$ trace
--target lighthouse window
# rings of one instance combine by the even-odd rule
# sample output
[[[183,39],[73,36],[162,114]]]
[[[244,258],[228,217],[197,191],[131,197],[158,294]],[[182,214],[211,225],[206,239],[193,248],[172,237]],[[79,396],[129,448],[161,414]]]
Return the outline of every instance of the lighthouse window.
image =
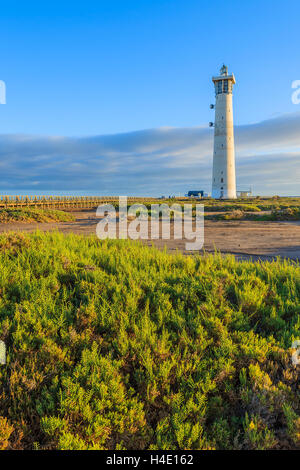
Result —
[[[217,84],[217,92],[218,94],[222,93],[222,81],[219,81]]]
[[[223,183],[223,178],[221,178],[221,183]]]
[[[224,82],[224,92],[227,93],[228,91],[228,82],[226,79]]]

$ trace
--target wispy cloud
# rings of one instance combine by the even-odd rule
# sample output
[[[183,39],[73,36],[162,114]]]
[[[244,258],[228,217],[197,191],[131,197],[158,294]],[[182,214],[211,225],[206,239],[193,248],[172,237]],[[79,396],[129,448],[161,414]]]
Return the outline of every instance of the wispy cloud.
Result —
[[[30,191],[33,193],[47,191],[82,192],[107,195],[152,195],[184,193],[193,188],[210,190],[213,141],[213,131],[205,127],[191,128],[159,128],[120,134],[80,138],[16,135],[0,135],[0,185],[2,194],[6,191],[22,193]],[[257,194],[299,194],[300,178],[300,113],[293,113],[250,125],[238,126],[235,130],[238,187],[252,186]]]

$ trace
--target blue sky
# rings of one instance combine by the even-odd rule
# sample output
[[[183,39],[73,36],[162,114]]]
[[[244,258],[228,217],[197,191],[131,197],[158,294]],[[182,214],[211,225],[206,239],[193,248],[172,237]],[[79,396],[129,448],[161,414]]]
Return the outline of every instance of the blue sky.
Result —
[[[275,165],[269,165],[270,155],[276,158],[292,158],[300,164],[300,141],[298,125],[300,107],[291,103],[291,82],[300,78],[299,28],[300,6],[298,1],[259,0],[243,1],[234,0],[207,2],[188,0],[136,0],[84,2],[23,2],[13,1],[1,4],[0,27],[1,61],[0,77],[7,85],[7,105],[0,105],[0,192],[49,191],[85,191],[118,193],[118,186],[127,194],[156,193],[163,186],[168,193],[187,192],[192,186],[210,188],[210,179],[212,134],[204,128],[213,117],[209,104],[215,99],[211,79],[224,61],[236,75],[237,83],[234,92],[234,110],[237,129],[237,163],[238,185],[252,185],[258,193],[299,194],[299,175],[296,164],[284,183],[275,174]],[[252,140],[240,155],[239,137],[246,129],[250,137],[255,123],[264,132],[266,146],[254,148]],[[277,129],[279,121],[284,129],[291,118],[296,139],[282,137],[282,142],[275,147],[268,131],[270,125]],[[161,127],[173,128],[167,145],[149,149],[148,136],[160,132]],[[168,158],[167,168],[174,168],[159,185],[159,176],[153,176],[153,185],[147,176],[152,160],[154,174],[164,162]],[[246,158],[255,165],[259,164],[266,168],[264,181],[258,184],[245,162]],[[144,147],[119,148],[120,140],[136,136],[145,141]],[[94,170],[79,178],[74,178],[74,151],[77,164],[86,167],[92,159]],[[117,153],[100,144],[91,150],[90,142],[99,142],[108,135],[115,136],[110,146],[118,149]],[[190,133],[199,129],[197,143],[191,152]],[[104,161],[111,175],[109,182],[99,170]],[[61,180],[61,174],[71,175],[72,181]],[[53,138],[57,136],[55,154],[53,159]],[[160,160],[152,158],[154,152],[162,156]],[[43,135],[42,150],[37,147]],[[207,133],[207,145],[201,138]],[[175,145],[177,133],[180,149]],[[50,167],[48,179],[44,169]]]

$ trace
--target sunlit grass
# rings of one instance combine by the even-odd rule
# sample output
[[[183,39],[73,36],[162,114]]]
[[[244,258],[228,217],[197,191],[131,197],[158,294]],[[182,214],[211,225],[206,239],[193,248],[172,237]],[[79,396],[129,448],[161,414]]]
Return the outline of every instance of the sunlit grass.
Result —
[[[0,448],[103,449],[250,449],[300,448],[300,401],[298,383],[298,370],[292,365],[290,348],[293,340],[300,338],[300,266],[286,261],[268,263],[236,262],[232,255],[225,258],[218,254],[199,257],[172,255],[128,241],[116,240],[101,241],[93,237],[38,232],[30,235],[12,234],[0,235],[0,337],[7,345],[7,365],[0,367]]]
[[[31,208],[22,208],[18,209],[14,208],[7,209],[0,209],[0,223],[25,222],[23,223],[38,222],[57,222],[74,221],[75,217],[71,214],[60,210],[45,209]]]

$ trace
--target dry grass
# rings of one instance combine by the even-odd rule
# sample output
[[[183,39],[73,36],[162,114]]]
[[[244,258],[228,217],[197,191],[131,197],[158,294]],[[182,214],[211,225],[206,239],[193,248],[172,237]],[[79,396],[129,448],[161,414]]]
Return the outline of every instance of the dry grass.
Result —
[[[0,209],[0,223],[7,223],[20,222],[27,223],[36,222],[40,223],[51,222],[59,222],[74,221],[75,219],[73,215],[64,211],[47,209],[22,208],[20,209]]]

